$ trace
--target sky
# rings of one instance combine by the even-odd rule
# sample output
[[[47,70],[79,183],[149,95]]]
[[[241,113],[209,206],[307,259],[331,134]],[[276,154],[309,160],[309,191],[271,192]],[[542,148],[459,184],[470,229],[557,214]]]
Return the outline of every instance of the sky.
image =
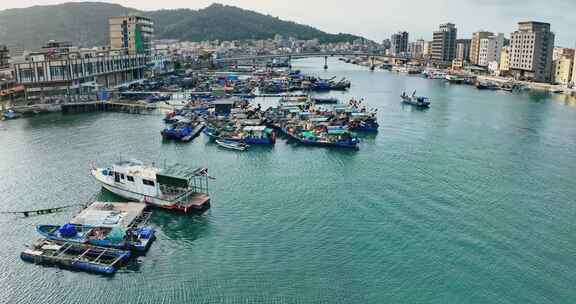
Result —
[[[410,32],[410,41],[420,38],[431,39],[432,33],[440,23],[451,22],[456,24],[459,32],[459,38],[470,38],[472,32],[483,30],[502,32],[507,35],[516,29],[518,21],[534,20],[551,23],[552,29],[556,34],[556,46],[576,47],[576,20],[574,16],[576,9],[576,0],[352,0],[189,0],[106,0],[110,2],[142,10],[149,10],[183,8],[198,9],[206,7],[215,2],[257,11],[284,19],[313,26],[325,31],[333,33],[343,32],[360,35],[376,41],[381,41],[400,29]],[[62,3],[62,0],[0,0],[0,9],[13,8]]]

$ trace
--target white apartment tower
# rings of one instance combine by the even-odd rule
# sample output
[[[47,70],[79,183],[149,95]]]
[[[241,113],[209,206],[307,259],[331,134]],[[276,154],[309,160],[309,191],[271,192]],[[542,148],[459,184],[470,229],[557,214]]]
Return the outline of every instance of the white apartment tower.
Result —
[[[481,66],[488,67],[491,62],[499,62],[503,45],[504,45],[504,34],[498,34],[487,38],[480,39],[479,55],[478,60],[478,65]]]

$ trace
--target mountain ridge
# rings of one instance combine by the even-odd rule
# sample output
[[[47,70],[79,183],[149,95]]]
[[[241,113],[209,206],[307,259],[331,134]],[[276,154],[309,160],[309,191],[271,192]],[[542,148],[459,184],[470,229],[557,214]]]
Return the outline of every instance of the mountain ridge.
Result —
[[[0,11],[0,44],[13,45],[29,49],[41,47],[47,40],[66,40],[82,46],[108,45],[108,31],[107,21],[109,17],[134,13],[151,17],[155,23],[155,39],[177,39],[183,41],[223,40],[268,39],[277,34],[304,39],[318,38],[322,42],[336,42],[351,41],[362,37],[345,33],[331,34],[309,26],[233,6],[215,3],[205,8],[196,10],[183,8],[179,9],[165,9],[153,11],[145,11],[106,2],[70,2],[54,5],[39,5],[26,8],[13,8]]]

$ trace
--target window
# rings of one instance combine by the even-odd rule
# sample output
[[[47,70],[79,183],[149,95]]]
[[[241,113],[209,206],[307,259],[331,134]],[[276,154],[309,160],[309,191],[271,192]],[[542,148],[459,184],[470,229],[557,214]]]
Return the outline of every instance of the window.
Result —
[[[114,175],[114,171],[108,171],[108,176],[113,176]]]
[[[154,182],[149,180],[143,179],[143,184],[146,185],[151,186],[155,186],[155,183]]]
[[[125,175],[123,174],[121,174],[121,179],[125,179]]]
[[[130,182],[134,182],[134,178],[131,176],[126,176],[127,180]]]

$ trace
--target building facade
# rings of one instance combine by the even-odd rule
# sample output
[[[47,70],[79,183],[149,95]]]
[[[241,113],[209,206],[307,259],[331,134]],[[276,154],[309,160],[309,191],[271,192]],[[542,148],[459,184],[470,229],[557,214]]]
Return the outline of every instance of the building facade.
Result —
[[[502,48],[504,45],[504,34],[497,34],[497,35],[486,38],[481,39],[480,42],[478,62],[477,65],[485,67],[488,67],[490,63],[495,62],[499,64],[501,53]]]
[[[441,24],[439,30],[433,33],[433,37],[431,55],[431,60],[438,63],[447,64],[451,64],[452,60],[456,58],[456,48],[457,30],[454,24],[450,23],[444,23],[446,24]]]
[[[500,61],[499,65],[500,75],[503,76],[507,75],[510,69],[510,47],[506,46],[502,48],[500,57]]]
[[[100,89],[117,87],[144,78],[146,69],[150,61],[150,55],[141,54],[110,56],[96,56],[85,54],[83,56],[53,59],[47,58],[14,64],[14,73],[16,82],[22,85],[26,96],[28,100],[44,102],[46,98],[57,98],[69,100],[76,97],[89,95]]]
[[[10,61],[9,51],[6,45],[0,45],[0,69],[8,68],[10,64],[9,59]]]
[[[575,54],[575,50],[568,48],[555,48],[553,58],[553,81],[555,84],[559,84],[567,86],[571,86],[572,84]]]
[[[424,49],[425,45],[425,40],[421,39],[416,40],[416,41],[409,43],[408,51],[410,55],[411,58],[415,58],[419,59],[423,58]]]
[[[150,18],[134,15],[129,15],[109,18],[109,27],[110,45],[112,49],[127,49],[132,54],[150,54],[152,47],[152,43],[154,35],[154,23]]]
[[[471,39],[458,39],[456,42],[456,59],[469,62],[470,60]]]
[[[402,31],[399,32],[392,35],[390,40],[391,44],[390,53],[393,56],[402,56],[407,54],[408,52],[408,42],[409,36],[408,32]]]
[[[510,50],[510,73],[517,79],[528,80],[538,82],[552,82],[553,58],[553,52],[555,35],[550,29],[550,24],[546,23],[529,21],[530,22],[520,22],[518,25],[518,30],[511,34]]]
[[[473,33],[473,36],[471,40],[470,53],[470,63],[474,65],[478,65],[479,58],[480,46],[481,39],[484,39],[495,35],[491,32],[484,31],[480,31],[478,32]]]

